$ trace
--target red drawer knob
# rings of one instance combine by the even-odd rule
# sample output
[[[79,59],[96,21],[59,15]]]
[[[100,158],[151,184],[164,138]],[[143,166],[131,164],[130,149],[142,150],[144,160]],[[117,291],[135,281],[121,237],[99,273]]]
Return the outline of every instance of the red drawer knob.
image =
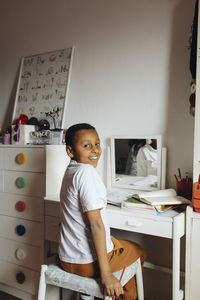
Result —
[[[16,275],[16,279],[19,284],[23,284],[25,280],[25,274],[22,272],[18,272]]]
[[[26,203],[22,201],[18,201],[16,204],[16,207],[17,211],[22,212],[26,209]]]

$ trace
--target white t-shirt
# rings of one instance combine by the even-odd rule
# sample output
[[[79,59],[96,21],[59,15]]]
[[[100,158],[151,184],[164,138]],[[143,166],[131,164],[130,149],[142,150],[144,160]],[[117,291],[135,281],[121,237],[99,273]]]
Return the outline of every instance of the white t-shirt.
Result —
[[[136,176],[137,174],[137,161],[135,151],[134,149],[135,145],[133,145],[130,150],[129,153],[126,165],[125,172],[126,175],[132,175]]]
[[[153,175],[157,175],[157,150],[154,149],[154,148],[147,144],[139,149],[137,156],[137,176],[144,176]]]
[[[85,212],[91,210],[100,209],[102,220],[104,224],[106,235],[106,242],[107,252],[110,252],[113,248],[113,244],[110,237],[110,229],[105,216],[105,210],[107,202],[106,197],[106,190],[102,181],[95,168],[88,164],[78,163],[72,160],[67,168],[63,179],[60,196],[61,220],[61,226],[59,248],[59,257],[61,261],[83,264],[89,263],[97,260],[96,253],[88,220],[86,216]]]

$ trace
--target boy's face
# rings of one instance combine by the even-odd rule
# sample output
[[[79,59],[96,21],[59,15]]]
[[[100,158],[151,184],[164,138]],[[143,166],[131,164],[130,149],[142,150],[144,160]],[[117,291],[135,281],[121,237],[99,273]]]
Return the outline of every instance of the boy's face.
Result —
[[[69,146],[66,147],[68,155],[73,159],[77,161],[78,162],[93,165],[91,166],[96,167],[101,154],[100,140],[98,135],[96,131],[92,129],[86,129],[82,130],[79,130],[76,134],[74,138],[74,145],[73,149]]]

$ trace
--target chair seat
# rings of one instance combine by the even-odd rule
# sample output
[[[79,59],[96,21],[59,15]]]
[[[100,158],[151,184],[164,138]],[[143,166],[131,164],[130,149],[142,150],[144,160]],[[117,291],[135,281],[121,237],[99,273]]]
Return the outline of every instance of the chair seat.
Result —
[[[46,283],[48,284],[57,286],[63,288],[73,290],[79,292],[84,293],[95,296],[96,297],[103,298],[103,294],[101,289],[101,285],[100,278],[96,279],[85,277],[80,276],[75,274],[69,273],[63,270],[57,266],[55,265],[49,265],[48,267],[47,265],[47,270],[45,271],[45,275]],[[136,274],[138,266],[138,261],[137,261],[125,268],[125,270],[121,281],[122,286],[123,286]],[[113,274],[116,278],[120,279],[121,274],[122,270],[118,271],[113,273]]]

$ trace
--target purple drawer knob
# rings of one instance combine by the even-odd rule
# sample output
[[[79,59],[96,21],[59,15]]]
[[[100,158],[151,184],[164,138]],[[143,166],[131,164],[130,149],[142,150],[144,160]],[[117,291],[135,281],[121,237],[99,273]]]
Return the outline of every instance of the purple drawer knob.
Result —
[[[22,272],[18,272],[16,275],[16,279],[19,284],[23,284],[25,280],[25,274]]]

